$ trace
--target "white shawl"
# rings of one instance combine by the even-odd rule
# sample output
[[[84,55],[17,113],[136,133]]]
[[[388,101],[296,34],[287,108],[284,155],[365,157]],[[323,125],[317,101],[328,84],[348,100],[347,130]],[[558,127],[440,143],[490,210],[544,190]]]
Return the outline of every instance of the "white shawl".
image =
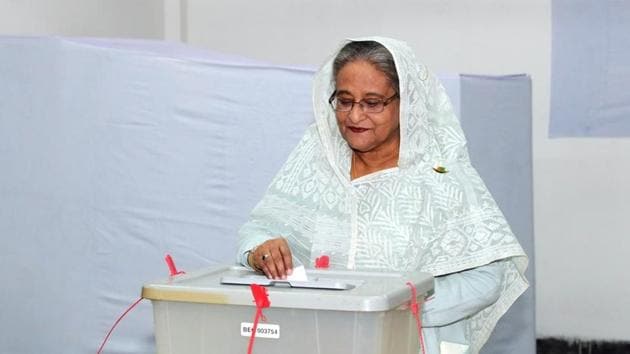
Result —
[[[403,42],[385,38],[362,38],[356,40],[373,40],[382,44],[392,53],[399,77],[400,91],[400,150],[398,167],[377,172],[351,181],[350,176],[351,151],[338,129],[334,113],[327,101],[334,90],[332,64],[336,51],[314,78],[313,99],[316,124],[310,127],[271,184],[265,196],[252,212],[251,220],[240,230],[240,254],[269,238],[280,236],[286,237],[296,258],[307,265],[322,254],[330,255],[331,267],[366,270],[426,271],[438,276],[474,268],[499,260],[506,264],[501,294],[497,302],[465,320],[466,331],[471,334],[470,352],[477,353],[487,339],[498,320],[528,286],[524,274],[528,260],[501,212],[481,179],[470,163],[464,135],[443,87],[424,65],[418,63],[411,49]],[[447,173],[437,173],[433,167],[446,168]]]

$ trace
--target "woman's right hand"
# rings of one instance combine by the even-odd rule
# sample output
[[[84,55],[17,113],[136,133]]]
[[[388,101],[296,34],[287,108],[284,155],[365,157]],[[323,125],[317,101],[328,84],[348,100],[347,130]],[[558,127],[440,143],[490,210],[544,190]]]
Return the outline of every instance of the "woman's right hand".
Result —
[[[291,251],[285,238],[279,237],[274,239],[268,240],[254,248],[249,254],[247,261],[251,267],[264,273],[268,278],[277,279],[286,279],[286,277],[292,273],[292,256]]]

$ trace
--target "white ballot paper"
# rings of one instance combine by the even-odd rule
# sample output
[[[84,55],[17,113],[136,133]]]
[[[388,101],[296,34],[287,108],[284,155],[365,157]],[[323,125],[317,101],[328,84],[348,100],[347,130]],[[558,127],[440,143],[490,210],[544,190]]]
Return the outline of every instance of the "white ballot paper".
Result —
[[[307,275],[305,269],[303,265],[299,265],[301,266],[294,267],[291,275],[288,275],[287,278],[288,281],[306,281],[308,280]]]

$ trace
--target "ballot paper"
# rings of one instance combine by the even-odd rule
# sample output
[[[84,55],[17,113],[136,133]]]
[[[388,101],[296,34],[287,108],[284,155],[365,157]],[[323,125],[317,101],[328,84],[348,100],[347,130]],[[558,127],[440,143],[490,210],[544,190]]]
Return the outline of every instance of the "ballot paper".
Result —
[[[469,347],[470,346],[462,344],[456,343],[443,341],[441,342],[440,343],[440,353],[443,354],[462,354],[466,353],[466,352]]]
[[[299,265],[301,266],[294,267],[291,275],[288,275],[287,278],[288,281],[307,281],[308,279],[306,272],[306,271],[303,265]]]

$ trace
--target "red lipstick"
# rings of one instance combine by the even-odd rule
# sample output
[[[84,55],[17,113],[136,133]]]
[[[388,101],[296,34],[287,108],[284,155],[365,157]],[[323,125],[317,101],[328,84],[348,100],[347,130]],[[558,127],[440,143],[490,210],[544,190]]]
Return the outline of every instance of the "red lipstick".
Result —
[[[360,133],[364,132],[368,130],[367,128],[353,127],[348,127],[349,130],[355,133]]]

